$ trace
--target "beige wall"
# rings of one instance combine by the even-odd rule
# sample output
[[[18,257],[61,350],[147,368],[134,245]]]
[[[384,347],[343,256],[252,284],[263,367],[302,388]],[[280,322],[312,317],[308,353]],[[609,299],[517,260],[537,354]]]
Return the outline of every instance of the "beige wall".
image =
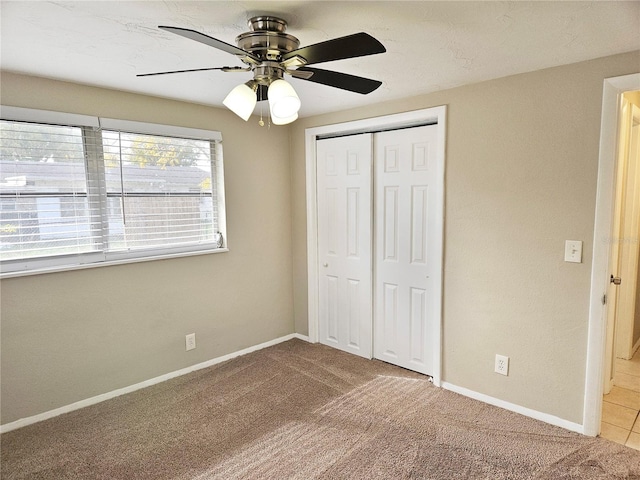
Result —
[[[218,130],[223,134],[229,252],[224,253],[1,280],[1,360],[2,424],[30,416],[158,376],[293,332],[289,144],[288,127],[259,128],[253,120],[247,124],[226,110],[5,73],[1,77],[1,104]],[[185,334],[196,332],[197,349],[185,353]]]
[[[306,128],[442,105],[448,105],[445,195],[445,228],[443,354],[443,381],[574,422],[582,423],[589,297],[603,79],[640,71],[640,51],[592,61],[539,71],[349,111],[303,119],[292,126],[292,191],[294,298],[296,332],[307,333],[306,230],[304,132]],[[581,264],[563,262],[564,244],[566,239],[584,241],[584,258]],[[493,374],[495,353],[511,357],[509,377]]]
[[[447,382],[581,424],[582,420],[590,276],[603,78],[640,71],[640,51],[333,114],[299,120],[290,127],[261,129],[223,110],[9,74],[2,74],[2,104],[14,105],[220,130],[223,134],[226,171],[229,253],[2,280],[1,286],[2,344],[2,424],[135,383],[292,332],[307,333],[306,234],[304,128],[442,105],[448,105],[446,176],[443,352],[443,379]],[[564,240],[584,240],[584,264],[563,263]],[[493,374],[494,353],[511,356],[510,377]],[[184,334],[197,332],[198,349],[184,352]]]

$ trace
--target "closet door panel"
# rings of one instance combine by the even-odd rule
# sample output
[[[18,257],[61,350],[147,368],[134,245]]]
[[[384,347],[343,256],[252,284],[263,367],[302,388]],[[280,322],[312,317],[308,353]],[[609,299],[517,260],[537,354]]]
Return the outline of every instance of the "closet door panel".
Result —
[[[375,302],[374,357],[424,374],[434,374],[431,347],[435,330],[434,325],[439,320],[433,312],[435,288],[430,267],[440,262],[429,262],[432,255],[429,226],[435,222],[435,188],[436,132],[435,125],[377,133],[374,138],[374,209],[375,241],[374,266],[375,270],[374,291]]]
[[[368,358],[372,357],[373,300],[372,293],[372,134],[317,140],[318,227],[319,291],[319,341],[324,344]]]

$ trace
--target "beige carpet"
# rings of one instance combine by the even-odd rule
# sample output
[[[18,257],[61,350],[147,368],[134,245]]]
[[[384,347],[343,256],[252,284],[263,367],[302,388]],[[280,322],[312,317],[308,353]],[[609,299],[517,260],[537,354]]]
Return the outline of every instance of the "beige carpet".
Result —
[[[142,390],[0,436],[1,440],[1,479],[165,479],[169,480],[216,479],[492,479],[640,479],[640,452],[608,441],[586,437],[436,388],[425,377],[376,361],[369,361],[319,345],[294,340]]]

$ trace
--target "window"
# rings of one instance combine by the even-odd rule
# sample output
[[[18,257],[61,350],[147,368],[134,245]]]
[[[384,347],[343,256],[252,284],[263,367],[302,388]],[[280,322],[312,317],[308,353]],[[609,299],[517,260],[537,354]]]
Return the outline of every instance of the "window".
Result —
[[[217,132],[139,123],[3,107],[0,128],[0,258],[3,274],[108,262],[134,260],[168,255],[202,253],[225,249],[221,138]]]

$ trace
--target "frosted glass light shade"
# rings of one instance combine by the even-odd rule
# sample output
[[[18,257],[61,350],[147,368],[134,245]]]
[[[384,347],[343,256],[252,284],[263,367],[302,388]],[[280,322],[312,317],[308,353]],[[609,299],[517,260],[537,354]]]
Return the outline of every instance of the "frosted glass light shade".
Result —
[[[283,125],[288,124],[294,121],[298,118],[298,113],[295,113],[295,114],[289,117],[277,117],[273,116],[272,115],[271,120],[274,125]]]
[[[249,119],[255,107],[257,100],[255,91],[246,84],[242,84],[235,87],[226,97],[223,101],[223,104],[241,118],[246,121]]]
[[[278,79],[271,83],[268,89],[268,96],[272,120],[274,124],[278,124],[275,119],[287,119],[296,115],[301,105],[300,100],[292,86],[284,80]]]

